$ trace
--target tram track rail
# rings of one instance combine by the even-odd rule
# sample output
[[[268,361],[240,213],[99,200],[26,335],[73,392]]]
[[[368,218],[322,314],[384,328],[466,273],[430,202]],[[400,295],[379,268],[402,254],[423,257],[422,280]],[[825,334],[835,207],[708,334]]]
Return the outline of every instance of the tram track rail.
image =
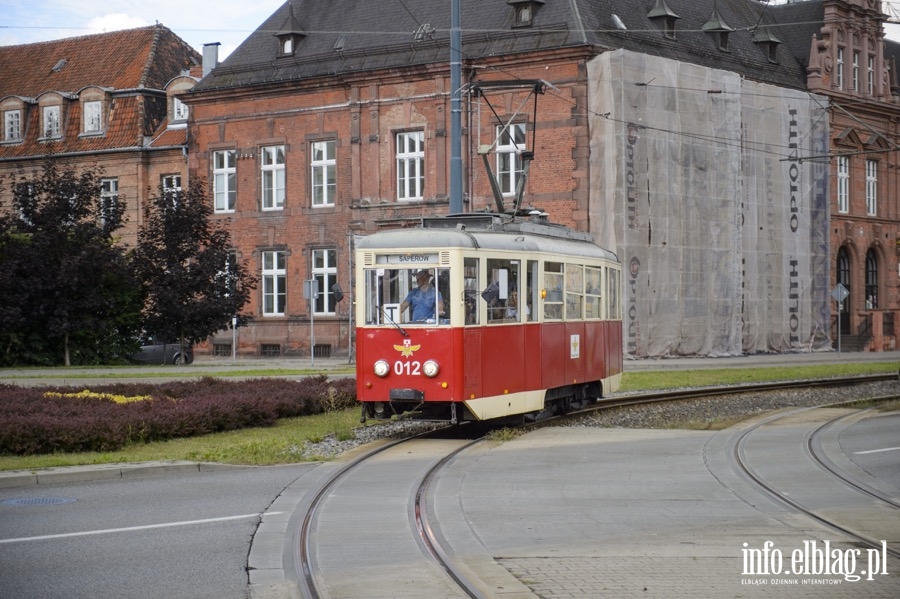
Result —
[[[895,500],[887,494],[855,478],[848,475],[828,457],[820,442],[820,437],[827,431],[838,423],[856,414],[850,414],[842,415],[827,422],[811,433],[806,440],[807,450],[809,454],[822,469],[841,481],[849,487],[859,492],[896,509],[900,509],[900,501]]]
[[[414,440],[432,437],[460,427],[447,426],[409,437],[387,441],[348,461],[323,480],[306,505],[300,523],[294,556],[300,594],[305,599],[323,599],[331,596],[316,576],[314,560],[315,549],[311,533],[323,503],[345,477],[364,466],[368,461],[384,452]],[[417,541],[423,555],[437,565],[462,595],[476,599],[486,596],[479,588],[479,581],[470,579],[465,568],[454,561],[451,548],[444,547],[431,517],[428,497],[440,472],[463,452],[483,440],[485,436],[480,432],[477,437],[466,442],[436,461],[416,483],[411,526],[415,529]],[[579,416],[617,407],[680,401],[716,396],[783,390],[801,387],[851,386],[857,384],[898,380],[895,374],[876,374],[847,377],[775,382],[658,391],[621,396],[603,400],[586,408],[572,411],[564,415],[540,420],[530,426],[550,426],[562,418]],[[876,399],[900,399],[900,384],[897,394]],[[735,460],[741,460],[740,441],[735,450]],[[859,539],[865,544],[875,547],[873,539]],[[797,504],[790,507],[805,513],[804,506]],[[852,530],[841,530],[849,536],[859,538]],[[890,550],[891,556],[900,557],[900,553]],[[760,478],[756,484],[765,485],[765,481]],[[779,497],[777,490],[771,490],[775,497]],[[752,467],[747,475],[753,479]],[[820,518],[810,514],[815,519],[825,524]],[[894,507],[900,509],[895,501]]]
[[[401,439],[396,439],[368,451],[342,466],[322,483],[307,507],[301,521],[298,537],[295,568],[300,575],[298,582],[300,596],[306,599],[323,599],[331,596],[316,576],[314,570],[314,548],[311,533],[321,506],[340,481],[375,457],[402,444],[439,435],[456,427],[447,426]],[[434,525],[430,518],[431,512],[427,505],[427,498],[430,487],[441,470],[447,466],[456,456],[484,439],[484,435],[480,434],[474,439],[468,440],[433,464],[417,483],[413,508],[414,520],[411,524],[417,532],[417,540],[424,555],[430,557],[460,591],[464,595],[473,599],[481,599],[485,596],[463,571],[440,541]]]
[[[859,401],[847,401],[797,409],[769,416],[752,425],[738,435],[732,449],[734,462],[742,474],[751,480],[759,489],[779,503],[799,513],[824,526],[842,534],[855,541],[872,549],[878,550],[883,548],[882,542],[852,525],[844,524],[795,498],[790,493],[772,483],[754,467],[747,455],[747,446],[752,436],[766,426],[770,426],[782,420],[816,409],[850,407]],[[885,494],[849,476],[828,459],[817,440],[823,432],[849,415],[842,414],[829,420],[805,436],[804,445],[807,454],[816,466],[842,483],[845,487],[874,500],[895,510],[900,510],[900,504]],[[900,560],[900,551],[885,547],[886,553]],[[892,396],[886,399],[896,399]]]

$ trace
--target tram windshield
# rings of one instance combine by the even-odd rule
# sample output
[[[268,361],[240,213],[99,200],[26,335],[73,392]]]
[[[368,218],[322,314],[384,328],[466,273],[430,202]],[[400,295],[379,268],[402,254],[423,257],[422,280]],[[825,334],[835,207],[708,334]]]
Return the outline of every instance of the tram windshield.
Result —
[[[386,325],[391,326],[400,324],[449,325],[450,311],[449,293],[450,281],[449,269],[436,268],[400,269],[378,268],[365,270],[365,321],[367,325]]]

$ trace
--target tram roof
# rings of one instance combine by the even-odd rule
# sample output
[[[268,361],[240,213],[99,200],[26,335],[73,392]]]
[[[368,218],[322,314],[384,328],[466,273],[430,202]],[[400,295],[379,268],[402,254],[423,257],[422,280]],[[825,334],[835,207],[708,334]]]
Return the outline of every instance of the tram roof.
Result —
[[[446,247],[529,252],[587,257],[619,262],[617,256],[612,252],[596,245],[589,234],[546,222],[543,218],[513,219],[497,214],[467,214],[423,219],[420,227],[385,230],[360,238],[355,245],[359,250],[400,250],[408,248],[437,248]]]

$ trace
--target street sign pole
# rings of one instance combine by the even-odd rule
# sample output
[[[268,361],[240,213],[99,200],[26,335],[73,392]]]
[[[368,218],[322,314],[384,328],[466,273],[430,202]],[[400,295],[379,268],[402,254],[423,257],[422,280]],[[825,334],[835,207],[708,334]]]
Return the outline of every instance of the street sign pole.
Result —
[[[304,297],[309,300],[310,326],[310,344],[311,366],[314,366],[315,337],[314,332],[314,318],[315,300],[317,299],[319,291],[318,288],[318,279],[304,280]]]
[[[849,296],[849,292],[843,284],[839,283],[833,288],[831,294],[832,298],[837,302],[837,312],[838,316],[837,323],[837,332],[838,342],[837,347],[838,353],[841,353],[841,320],[842,305],[845,300]]]

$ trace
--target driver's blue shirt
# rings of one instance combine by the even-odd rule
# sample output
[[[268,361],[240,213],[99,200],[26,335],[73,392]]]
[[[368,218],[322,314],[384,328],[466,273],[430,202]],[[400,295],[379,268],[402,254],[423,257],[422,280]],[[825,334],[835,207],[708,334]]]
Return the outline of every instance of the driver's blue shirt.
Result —
[[[432,285],[425,290],[417,287],[409,292],[404,301],[411,307],[411,321],[422,321],[435,318],[436,290]],[[440,294],[437,294],[437,300],[442,301]]]

